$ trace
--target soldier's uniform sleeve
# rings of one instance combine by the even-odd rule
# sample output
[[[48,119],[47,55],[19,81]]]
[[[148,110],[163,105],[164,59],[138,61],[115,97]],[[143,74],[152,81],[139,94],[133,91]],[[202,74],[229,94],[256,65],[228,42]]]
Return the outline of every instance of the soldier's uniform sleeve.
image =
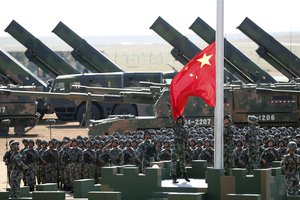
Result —
[[[17,165],[23,169],[26,169],[27,167],[23,161],[21,156],[18,154],[16,155],[15,156],[15,160]]]
[[[287,156],[284,156],[280,164],[281,167],[283,171],[286,171],[287,167]]]

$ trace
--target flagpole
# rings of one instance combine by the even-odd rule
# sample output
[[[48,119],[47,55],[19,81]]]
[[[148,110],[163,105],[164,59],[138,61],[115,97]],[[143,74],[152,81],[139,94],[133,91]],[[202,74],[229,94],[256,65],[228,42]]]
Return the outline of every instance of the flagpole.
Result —
[[[224,89],[223,91],[224,85],[224,0],[217,0],[217,15],[216,20],[217,18],[216,25],[216,64],[216,104],[214,112],[214,141],[215,139],[214,146],[214,168],[219,169],[224,169],[223,152],[223,127],[224,105]]]

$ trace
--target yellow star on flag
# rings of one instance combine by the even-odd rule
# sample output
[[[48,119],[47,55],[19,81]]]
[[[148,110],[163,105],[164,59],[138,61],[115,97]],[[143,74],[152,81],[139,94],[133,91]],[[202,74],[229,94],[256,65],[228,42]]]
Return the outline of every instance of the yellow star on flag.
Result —
[[[213,55],[212,54],[208,56],[206,54],[206,53],[202,56],[203,57],[196,60],[201,63],[200,69],[201,68],[206,64],[210,66],[211,66],[211,63],[209,61],[210,59]]]

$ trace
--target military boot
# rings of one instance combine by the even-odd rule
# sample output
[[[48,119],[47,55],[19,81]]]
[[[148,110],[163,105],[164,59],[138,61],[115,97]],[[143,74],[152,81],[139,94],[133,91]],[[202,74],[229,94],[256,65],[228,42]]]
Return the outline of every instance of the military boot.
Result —
[[[172,175],[173,182],[174,184],[178,183],[176,176],[177,175]]]
[[[183,174],[183,178],[188,182],[190,182],[190,179],[188,177],[187,172],[184,172]]]

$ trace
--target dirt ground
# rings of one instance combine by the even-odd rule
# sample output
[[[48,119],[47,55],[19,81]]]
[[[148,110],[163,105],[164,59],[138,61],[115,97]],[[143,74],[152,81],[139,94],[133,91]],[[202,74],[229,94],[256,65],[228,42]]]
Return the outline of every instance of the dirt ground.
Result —
[[[17,137],[14,135],[13,130],[10,130],[10,135],[7,137],[0,137],[0,154],[1,158],[0,165],[0,191],[6,189],[4,188],[9,187],[7,180],[6,166],[2,159],[5,153],[9,147],[8,143],[10,139],[14,139],[20,142],[24,138],[30,138],[34,139],[34,140],[39,138],[45,140],[49,140],[50,138],[50,130],[49,125],[46,125],[45,122],[46,119],[56,119],[56,115],[45,115],[44,119],[38,125],[28,132],[27,132],[25,136],[21,137]],[[76,137],[79,135],[83,136],[87,136],[88,129],[86,128],[80,128],[78,122],[70,122],[66,123],[58,121],[57,120],[55,124],[51,126],[51,134],[52,138],[62,139],[65,136],[72,137]],[[20,144],[20,149],[23,147],[21,143]]]

